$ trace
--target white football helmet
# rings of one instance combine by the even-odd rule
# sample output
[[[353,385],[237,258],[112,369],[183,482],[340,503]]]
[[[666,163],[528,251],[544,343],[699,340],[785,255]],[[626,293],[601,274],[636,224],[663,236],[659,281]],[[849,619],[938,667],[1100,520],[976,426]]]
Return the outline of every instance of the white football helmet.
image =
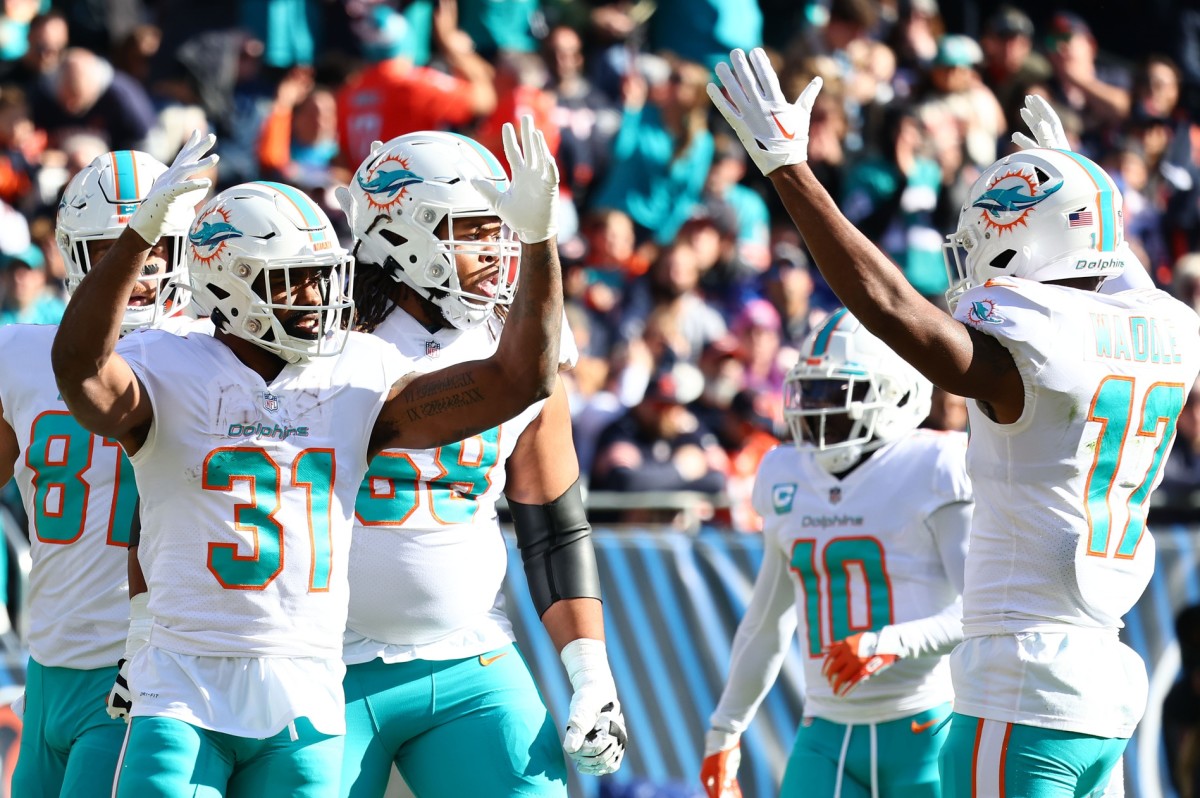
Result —
[[[930,412],[932,384],[844,309],[839,309],[804,340],[799,361],[789,372],[784,382],[784,415],[796,445],[801,451],[812,452],[819,466],[835,475],[853,466],[862,456],[916,429]]]
[[[145,152],[124,150],[106,153],[96,158],[70,181],[60,201],[56,223],[56,241],[65,263],[68,294],[72,294],[92,266],[88,242],[118,239],[155,180],[168,168]],[[155,300],[148,304],[128,305],[120,328],[122,334],[134,329],[159,325],[164,319],[180,315],[191,300],[184,263],[184,240],[192,219],[191,209],[177,204],[169,210],[163,236],[168,252],[167,272],[145,278],[156,283]]]
[[[355,243],[353,252],[358,262],[385,268],[395,280],[405,282],[419,294],[438,306],[447,322],[460,330],[474,327],[491,317],[496,306],[508,306],[514,298],[521,247],[505,226],[498,240],[484,241],[459,240],[452,237],[454,219],[496,215],[471,182],[472,177],[490,181],[502,192],[510,184],[503,167],[489,151],[469,138],[445,132],[418,132],[396,137],[374,151],[357,170],[349,185],[352,208],[346,209]],[[486,283],[492,295],[484,296],[462,289],[454,254],[469,254],[496,259],[497,275]]]
[[[984,171],[972,186],[961,211],[957,231],[948,236],[944,249],[951,286],[946,295],[952,309],[963,292],[994,277],[1011,276],[1043,282],[1089,276],[1111,277],[1121,273],[1129,263],[1137,263],[1123,236],[1122,196],[1111,178],[1099,166],[1080,154],[1065,150],[1027,149],[1003,158]]]
[[[218,329],[250,341],[292,363],[340,353],[347,337],[340,322],[352,307],[353,258],[342,248],[324,211],[300,190],[279,183],[251,182],[228,188],[208,201],[196,217],[188,236],[188,270],[195,303],[211,316]],[[319,281],[321,304],[302,306],[305,312],[317,313],[316,329],[307,332],[290,327],[276,315],[276,311],[294,311],[298,306],[292,303],[293,272],[319,266],[329,270]],[[271,286],[285,288],[286,298],[283,302],[272,302]]]

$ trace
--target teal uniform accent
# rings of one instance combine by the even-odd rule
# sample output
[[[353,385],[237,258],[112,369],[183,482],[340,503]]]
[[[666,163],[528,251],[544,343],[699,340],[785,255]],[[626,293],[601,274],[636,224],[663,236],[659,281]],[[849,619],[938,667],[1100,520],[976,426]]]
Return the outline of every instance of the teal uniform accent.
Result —
[[[557,728],[517,647],[513,645],[464,659],[442,661],[416,660],[388,665],[379,660],[348,666],[344,684],[347,703],[347,730],[340,795],[344,798],[382,798],[393,762],[413,792],[423,798],[457,798],[461,796],[512,795],[566,798],[567,770]]]
[[[1004,759],[1004,795],[1013,798],[1100,798],[1107,786],[1113,769],[1127,747],[1128,739],[1098,737],[1090,735],[1013,723],[1008,739]],[[975,717],[954,713],[944,735],[947,739],[941,753],[941,771],[944,797],[949,798],[974,798],[974,758],[977,732],[982,721]]]
[[[12,778],[12,795],[27,798],[57,798],[61,795],[76,798],[111,798],[113,779],[126,733],[126,724],[107,715],[105,702],[117,674],[116,666],[87,670],[43,666],[30,658],[26,679],[26,700],[19,754]]]
[[[116,798],[271,798],[275,796],[294,798],[327,798],[335,794],[344,737],[326,734],[317,731],[305,717],[294,720],[295,740],[289,727],[266,739],[245,738],[206,730],[172,718],[140,716],[132,719],[128,745],[119,775]]]
[[[871,798],[872,763],[870,725],[857,724],[850,727],[850,738],[840,775],[838,770],[848,726],[819,718],[804,718],[796,736],[794,746],[788,761],[779,795],[783,798],[833,798],[840,777],[842,798]],[[945,722],[951,712],[951,704],[947,703],[914,715],[891,721],[875,724],[876,746],[875,778],[879,798],[940,798],[942,794],[938,766],[939,753],[946,739]]]

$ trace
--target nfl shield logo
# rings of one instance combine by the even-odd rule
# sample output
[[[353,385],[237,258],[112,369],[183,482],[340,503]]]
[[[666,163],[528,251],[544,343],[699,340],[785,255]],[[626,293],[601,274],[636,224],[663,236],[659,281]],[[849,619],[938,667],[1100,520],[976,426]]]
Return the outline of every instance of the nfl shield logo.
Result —
[[[269,412],[276,412],[279,408],[279,402],[278,397],[266,391],[263,395],[263,407]]]
[[[441,347],[440,343],[434,340],[425,341],[425,357],[437,358],[439,354]]]
[[[842,497],[842,489],[839,487],[834,487],[829,490],[829,500],[831,504],[835,504],[839,503]]]

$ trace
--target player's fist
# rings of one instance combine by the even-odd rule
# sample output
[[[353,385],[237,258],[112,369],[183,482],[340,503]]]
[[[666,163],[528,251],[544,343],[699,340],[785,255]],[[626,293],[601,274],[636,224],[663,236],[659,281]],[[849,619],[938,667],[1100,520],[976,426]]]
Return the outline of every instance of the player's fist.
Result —
[[[821,77],[814,78],[794,102],[789,102],[784,95],[777,76],[764,50],[756,47],[748,55],[739,48],[730,52],[730,63],[717,63],[716,74],[722,87],[709,83],[706,89],[709,97],[731,126],[762,173],[766,175],[782,166],[801,163],[807,160],[811,111],[822,85]]]
[[[530,115],[523,115],[520,120],[520,144],[512,123],[504,123],[502,130],[504,151],[512,173],[512,179],[507,190],[501,193],[489,182],[476,177],[471,183],[484,197],[497,215],[526,245],[544,242],[556,234],[559,185],[559,174],[556,163],[541,131],[537,130]]]
[[[879,636],[872,632],[864,632],[853,635],[835,643],[827,650],[822,672],[836,695],[844,696],[862,681],[893,665],[899,658],[898,654],[879,651]]]
[[[106,712],[113,719],[123,719],[128,723],[130,719],[130,712],[132,708],[132,698],[128,683],[128,661],[122,657],[118,662],[118,672],[113,685],[106,700]]]
[[[740,765],[740,735],[713,729],[706,734],[705,743],[705,755],[702,765],[700,776],[707,798],[741,798],[742,794],[737,779],[737,772]]]
[[[605,775],[616,771],[622,763],[628,740],[625,723],[616,694],[616,688],[608,663],[604,641],[579,637],[567,644],[560,654],[573,689],[567,726],[563,741],[564,750],[581,774]]]

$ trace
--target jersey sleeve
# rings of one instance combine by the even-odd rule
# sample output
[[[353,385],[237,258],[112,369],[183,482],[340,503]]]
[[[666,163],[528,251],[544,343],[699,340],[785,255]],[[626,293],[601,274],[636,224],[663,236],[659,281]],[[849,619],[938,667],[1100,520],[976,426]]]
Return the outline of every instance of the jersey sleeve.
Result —
[[[776,680],[797,625],[796,615],[793,610],[795,598],[783,554],[777,547],[767,545],[762,566],[755,583],[753,594],[737,630],[732,646],[729,675],[717,707],[709,720],[713,728],[740,734],[746,729],[764,698]]]
[[[136,376],[151,405],[153,418],[146,440],[132,459],[152,450],[157,437],[159,397],[161,393],[160,379],[163,373],[153,368],[151,364],[157,364],[187,362],[187,356],[182,353],[171,353],[168,349],[171,345],[183,340],[172,334],[158,330],[140,329],[125,335],[117,344],[115,352],[124,359]]]
[[[973,502],[973,494],[971,481],[966,468],[967,434],[958,432],[949,432],[936,435],[937,447],[933,472],[934,482],[932,491],[937,507],[959,502]]]

